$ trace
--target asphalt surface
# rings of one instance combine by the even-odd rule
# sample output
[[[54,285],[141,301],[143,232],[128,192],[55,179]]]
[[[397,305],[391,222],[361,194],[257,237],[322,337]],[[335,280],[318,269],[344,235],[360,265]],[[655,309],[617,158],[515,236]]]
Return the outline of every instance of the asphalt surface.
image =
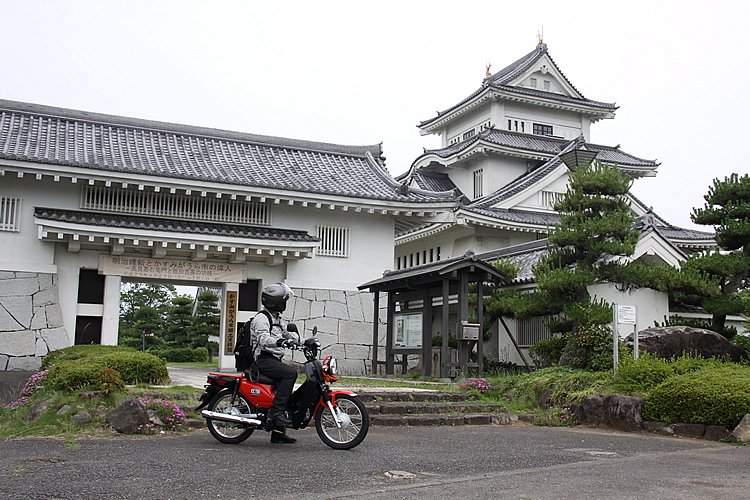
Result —
[[[289,432],[300,439],[295,445],[271,444],[267,433],[259,431],[239,445],[220,445],[205,429],[178,436],[127,437],[105,440],[82,440],[72,447],[52,438],[0,442],[0,499],[97,498],[189,499],[280,498],[300,497],[317,498],[526,498],[535,499],[612,498],[737,499],[750,497],[750,448],[706,441],[660,437],[647,434],[607,432],[587,429],[495,426],[425,427],[421,428],[372,428],[364,442],[351,451],[335,451],[322,444],[314,429]]]

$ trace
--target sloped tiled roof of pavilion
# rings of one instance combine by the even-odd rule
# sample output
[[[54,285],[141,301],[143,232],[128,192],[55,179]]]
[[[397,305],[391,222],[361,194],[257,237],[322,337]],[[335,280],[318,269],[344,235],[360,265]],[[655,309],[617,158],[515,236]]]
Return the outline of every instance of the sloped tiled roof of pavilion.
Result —
[[[484,79],[480,88],[455,105],[442,111],[438,111],[435,117],[423,121],[418,124],[419,128],[425,127],[480,95],[491,88],[507,92],[557,101],[584,105],[589,107],[600,108],[606,111],[615,111],[617,108],[616,104],[597,101],[585,98],[566,77],[549,54],[546,43],[540,43],[529,53],[492,75]],[[546,54],[567,84],[575,90],[581,97],[573,97],[560,94],[522,87],[507,85],[530,68]]]
[[[427,150],[413,162],[417,163],[422,157],[432,154],[442,158],[447,158],[468,149],[477,142],[482,141],[501,147],[507,147],[532,153],[540,153],[546,155],[557,155],[570,144],[570,140],[546,136],[526,134],[492,128],[494,129],[487,129],[468,139],[444,148]],[[589,143],[585,143],[586,149],[597,152],[597,159],[603,162],[625,166],[642,167],[649,170],[657,169],[659,163],[654,160],[643,159],[622,151],[618,146],[607,146]]]
[[[224,184],[406,203],[452,203],[453,194],[406,188],[392,178],[384,166],[381,145],[350,146],[267,136],[94,113],[5,100],[0,100],[0,159],[83,168],[105,172],[220,183]]]

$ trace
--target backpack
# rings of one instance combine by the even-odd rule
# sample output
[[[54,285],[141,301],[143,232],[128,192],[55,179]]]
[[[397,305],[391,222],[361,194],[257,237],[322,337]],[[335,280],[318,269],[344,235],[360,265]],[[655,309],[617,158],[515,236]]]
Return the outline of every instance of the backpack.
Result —
[[[268,318],[270,326],[274,324],[272,316],[268,311],[262,310],[252,319],[247,321],[240,330],[234,349],[235,363],[235,367],[237,371],[242,372],[251,368],[255,362],[255,351],[257,346],[253,345],[251,333],[251,323],[258,315],[263,314]]]

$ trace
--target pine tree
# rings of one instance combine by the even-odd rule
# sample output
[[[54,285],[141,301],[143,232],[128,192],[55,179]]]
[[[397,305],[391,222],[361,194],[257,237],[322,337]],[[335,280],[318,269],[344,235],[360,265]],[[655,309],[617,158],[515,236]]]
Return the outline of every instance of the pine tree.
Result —
[[[192,325],[188,331],[190,342],[193,347],[209,347],[208,337],[212,336],[219,336],[219,327],[220,323],[219,310],[217,305],[219,297],[216,293],[210,290],[206,290],[197,294],[196,301],[196,311]]]
[[[178,296],[172,299],[171,304],[168,308],[166,319],[166,326],[164,336],[165,341],[171,346],[178,348],[183,347],[190,347],[189,331],[193,323],[192,308],[193,310],[193,299],[188,296]]]
[[[704,198],[706,202],[703,208],[695,208],[691,217],[696,224],[715,226],[716,240],[720,250],[709,252],[692,257],[682,266],[687,270],[697,271],[716,283],[718,290],[715,297],[701,297],[698,302],[708,312],[712,314],[711,329],[724,335],[731,336],[725,327],[727,315],[750,314],[750,299],[746,293],[750,286],[750,175],[741,176],[733,174],[723,180],[715,179]]]
[[[560,212],[561,221],[549,235],[549,254],[533,268],[538,289],[526,294],[502,291],[487,301],[486,308],[494,317],[507,316],[521,319],[538,316],[554,316],[559,319],[549,326],[552,332],[569,334],[569,351],[575,351],[577,359],[569,363],[575,366],[605,368],[605,363],[597,363],[592,359],[593,343],[605,338],[606,330],[599,326],[611,322],[611,305],[603,301],[593,301],[587,287],[603,281],[612,281],[621,265],[620,261],[633,253],[639,234],[635,228],[632,212],[626,198],[631,182],[617,169],[595,161],[571,172],[568,190],[554,207]]]

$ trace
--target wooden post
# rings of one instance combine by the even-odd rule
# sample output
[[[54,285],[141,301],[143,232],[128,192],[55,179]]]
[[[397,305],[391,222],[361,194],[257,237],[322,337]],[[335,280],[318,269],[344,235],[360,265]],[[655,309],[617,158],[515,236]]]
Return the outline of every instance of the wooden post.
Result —
[[[372,366],[372,374],[377,377],[378,371],[378,353],[379,341],[378,337],[379,331],[379,291],[375,291],[374,295],[373,336]]]
[[[387,311],[387,324],[386,347],[386,365],[385,374],[393,376],[394,372],[393,335],[395,306],[396,292],[388,292]]]
[[[443,301],[442,310],[442,336],[441,359],[441,378],[449,378],[449,364],[450,360],[449,355],[449,280],[447,277],[443,279],[442,288],[442,297]]]
[[[433,312],[432,301],[428,286],[424,291],[423,299],[422,318],[422,354],[421,358],[422,362],[422,376],[428,377],[432,375],[431,365],[432,337],[432,322]]]
[[[461,328],[462,322],[468,320],[468,272],[464,269],[459,272],[459,290],[458,295],[459,311],[457,329]],[[460,372],[463,377],[468,376],[468,362],[469,358],[468,347],[468,343],[460,339],[460,331],[457,332],[459,350],[458,351]]]
[[[477,281],[477,321],[480,325],[480,331],[477,343],[478,372],[478,376],[482,376],[483,372],[483,359],[484,343],[483,336],[484,338],[483,309],[483,280],[480,276]]]

